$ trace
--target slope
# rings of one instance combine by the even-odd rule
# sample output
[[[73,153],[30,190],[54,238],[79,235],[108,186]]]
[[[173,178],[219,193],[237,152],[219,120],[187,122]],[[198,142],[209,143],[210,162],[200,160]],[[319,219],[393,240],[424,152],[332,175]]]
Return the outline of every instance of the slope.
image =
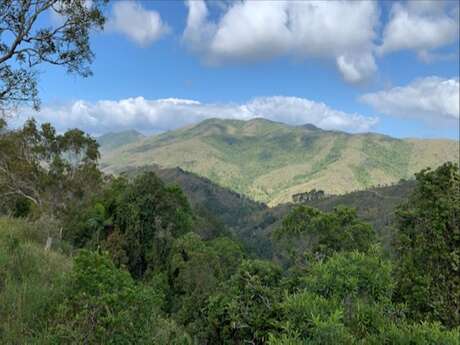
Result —
[[[139,141],[145,136],[135,130],[128,130],[125,131],[114,133],[113,132],[107,133],[96,138],[96,139],[100,146],[102,152],[114,150],[122,146]]]
[[[157,164],[163,167],[178,167],[205,177],[216,183],[256,200],[273,205],[291,201],[292,195],[314,189],[320,189],[329,194],[339,194],[367,188],[371,186],[389,184],[411,176],[421,169],[428,166],[435,167],[449,160],[457,160],[459,155],[458,142],[450,140],[439,140],[397,139],[375,133],[355,134],[322,130],[312,125],[292,126],[263,119],[255,119],[247,121],[214,119],[208,119],[196,125],[150,137],[122,146],[103,154],[102,160],[104,169],[109,172],[120,172],[130,167],[138,167],[150,164]]]

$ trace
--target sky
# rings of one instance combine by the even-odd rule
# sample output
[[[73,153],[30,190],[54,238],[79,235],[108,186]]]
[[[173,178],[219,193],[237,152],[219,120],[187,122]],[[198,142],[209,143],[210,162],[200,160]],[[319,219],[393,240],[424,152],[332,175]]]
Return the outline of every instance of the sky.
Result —
[[[60,130],[77,127],[96,135],[112,131],[136,129],[144,133],[152,133],[176,129],[211,117],[245,119],[261,117],[294,125],[311,123],[321,128],[354,132],[377,132],[397,137],[441,138],[459,139],[459,1],[453,1],[271,1],[156,1],[118,0],[110,3],[106,10],[107,21],[104,31],[92,33],[91,45],[96,57],[92,65],[93,76],[89,78],[74,76],[55,66],[41,66],[39,72],[39,89],[42,105],[39,113],[24,109],[20,117],[33,116],[42,122],[49,121]],[[55,13],[47,13],[46,24],[52,26],[59,21]]]

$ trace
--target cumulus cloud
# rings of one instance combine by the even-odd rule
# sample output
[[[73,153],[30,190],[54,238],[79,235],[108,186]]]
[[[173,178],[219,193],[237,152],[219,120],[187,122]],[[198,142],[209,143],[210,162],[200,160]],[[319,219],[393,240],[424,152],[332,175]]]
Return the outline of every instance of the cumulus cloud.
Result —
[[[201,55],[208,64],[219,64],[232,61],[247,61],[265,59],[286,55],[303,58],[313,57],[330,59],[336,63],[338,69],[347,82],[360,82],[370,77],[376,68],[373,52],[379,18],[378,3],[371,1],[245,1],[232,3],[215,22],[209,19],[209,11],[204,0],[187,1],[188,11],[187,25],[183,34],[183,40],[190,50]]]
[[[127,37],[141,46],[145,46],[157,40],[162,36],[170,31],[169,27],[162,20],[158,12],[145,9],[138,1],[128,1],[120,0],[113,3],[112,13],[107,26],[108,30],[121,33],[127,36]]]
[[[49,105],[42,107],[41,111],[33,115],[41,122],[52,122],[60,131],[70,128],[77,127],[94,134],[129,129],[135,129],[145,132],[154,132],[170,130],[196,123],[208,118],[214,118],[249,119],[259,117],[295,125],[311,123],[321,128],[327,129],[344,130],[354,132],[367,131],[377,123],[378,118],[347,113],[333,109],[322,103],[312,101],[307,99],[295,97],[273,96],[275,97],[261,97],[255,98],[245,103],[203,103],[193,100],[171,98],[151,100],[140,97],[117,100],[103,100],[95,102],[89,102],[80,100],[66,105],[55,106]]]
[[[459,91],[460,90],[459,79],[444,79],[437,77],[428,77],[426,78],[418,79],[406,86],[392,88],[388,90],[365,94],[359,99],[375,108],[379,113],[404,117],[421,118],[429,121],[434,124],[441,124],[447,121],[452,122],[458,122],[459,118],[459,104],[460,100]]]
[[[383,54],[399,50],[403,50],[407,49],[416,50],[419,56],[422,61],[430,61],[425,57],[432,56],[429,51],[446,45],[455,42],[458,38],[459,23],[458,20],[458,2],[446,2],[438,0],[413,0],[406,3],[407,4],[394,3],[391,9],[390,18],[383,31],[383,43],[378,49],[379,53]],[[457,6],[452,8],[452,3]]]

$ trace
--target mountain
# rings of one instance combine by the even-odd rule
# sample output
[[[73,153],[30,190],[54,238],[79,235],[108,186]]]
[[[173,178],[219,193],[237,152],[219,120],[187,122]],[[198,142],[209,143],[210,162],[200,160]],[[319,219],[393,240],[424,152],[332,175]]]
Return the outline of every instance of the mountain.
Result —
[[[128,177],[133,177],[146,171],[154,171],[167,185],[175,184],[179,186],[185,194],[195,212],[205,217],[211,217],[232,231],[247,226],[253,214],[268,209],[267,205],[254,201],[243,195],[226,188],[219,186],[208,179],[197,175],[193,173],[185,171],[180,168],[169,168],[163,169],[155,165],[129,169],[122,174]]]
[[[168,185],[176,184],[184,191],[195,213],[201,220],[197,230],[203,238],[211,238],[226,231],[243,243],[250,253],[257,257],[271,258],[273,254],[272,242],[270,238],[271,232],[281,225],[282,218],[299,203],[292,203],[280,204],[271,208],[262,203],[253,201],[245,196],[215,184],[211,180],[183,170],[179,168],[170,168],[164,169],[153,165],[140,168],[131,168],[122,174],[128,177],[133,177],[146,171],[153,171]],[[328,196],[320,199],[306,201],[302,203],[325,211],[329,211],[338,206],[346,206],[355,208],[359,217],[373,226],[385,248],[389,248],[394,233],[393,222],[395,208],[404,202],[415,186],[415,180],[401,182],[390,186],[377,187],[345,194]]]
[[[242,195],[220,186],[205,178],[178,168],[163,169],[157,166],[153,165],[140,168],[132,168],[122,174],[133,177],[145,171],[153,171],[168,185],[174,184],[179,185],[186,195],[195,213],[203,220],[198,227],[198,231],[203,238],[212,238],[223,231],[227,231],[233,236],[239,239],[254,256],[269,258],[273,255],[272,243],[270,239],[271,232],[281,225],[282,218],[299,203],[292,203],[280,204],[271,208],[262,203],[256,202]],[[393,223],[395,208],[404,202],[415,186],[414,180],[400,182],[390,186],[377,187],[339,195],[334,195],[319,199],[306,201],[302,203],[325,211],[329,211],[338,206],[344,206],[355,208],[359,217],[373,226],[385,248],[389,249],[394,232]]]
[[[141,138],[103,153],[102,166],[105,171],[117,173],[132,167],[154,164],[164,167],[178,167],[205,177],[220,185],[272,206],[292,200],[292,195],[314,189],[324,190],[327,194],[339,194],[368,188],[375,185],[384,185],[411,178],[414,173],[428,166],[435,167],[449,160],[457,160],[459,155],[459,143],[453,140],[415,139],[397,139],[376,133],[350,134],[343,132],[322,130],[312,125],[292,126],[263,119],[255,119],[247,121],[235,120],[209,119],[195,125],[149,137]]]
[[[128,130],[124,131],[115,133],[111,132],[98,137],[96,139],[100,146],[101,152],[111,151],[128,144],[136,142],[144,138],[144,135],[135,130]]]
[[[415,187],[415,181],[402,181],[396,184],[389,186],[376,187],[365,190],[348,193],[341,195],[335,195],[316,200],[312,200],[301,203],[325,211],[332,211],[335,207],[344,206],[356,209],[359,218],[371,224],[376,231],[377,235],[385,250],[390,251],[391,245],[395,232],[394,223],[395,209],[406,200]],[[237,228],[233,228],[233,233],[253,252],[262,257],[270,258],[273,253],[272,243],[270,240],[271,233],[280,226],[283,219],[287,214],[291,210],[299,204],[287,203],[270,208],[264,208],[256,212]]]

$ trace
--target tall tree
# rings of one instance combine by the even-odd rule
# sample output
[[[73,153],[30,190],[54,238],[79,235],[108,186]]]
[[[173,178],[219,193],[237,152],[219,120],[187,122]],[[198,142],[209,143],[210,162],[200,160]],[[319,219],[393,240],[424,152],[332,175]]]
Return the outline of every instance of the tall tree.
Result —
[[[75,73],[84,77],[91,75],[91,71],[89,67],[94,55],[89,46],[89,36],[92,29],[102,29],[104,24],[103,9],[107,0],[3,0],[0,3],[0,117],[4,117],[19,104],[24,103],[32,104],[34,108],[39,108],[39,102],[35,67],[43,63],[62,66],[66,68],[68,72]],[[42,19],[47,13],[52,15],[55,19],[56,24],[45,26]]]
[[[34,120],[28,120],[22,129],[6,132],[0,136],[0,194],[2,203],[14,203],[18,200],[26,200],[42,210],[46,210],[56,214],[61,212],[70,207],[75,206],[75,201],[80,200],[96,188],[102,177],[97,165],[99,155],[97,142],[86,134],[78,130],[71,130],[59,136],[53,127],[46,123],[38,127]]]
[[[398,277],[398,295],[400,300],[407,303],[412,317],[419,319],[440,320],[446,325],[453,326],[460,324],[460,176],[458,164],[447,163],[433,171],[429,169],[424,170],[416,175],[417,185],[415,190],[407,202],[398,209],[398,236],[396,245],[399,254]]]

